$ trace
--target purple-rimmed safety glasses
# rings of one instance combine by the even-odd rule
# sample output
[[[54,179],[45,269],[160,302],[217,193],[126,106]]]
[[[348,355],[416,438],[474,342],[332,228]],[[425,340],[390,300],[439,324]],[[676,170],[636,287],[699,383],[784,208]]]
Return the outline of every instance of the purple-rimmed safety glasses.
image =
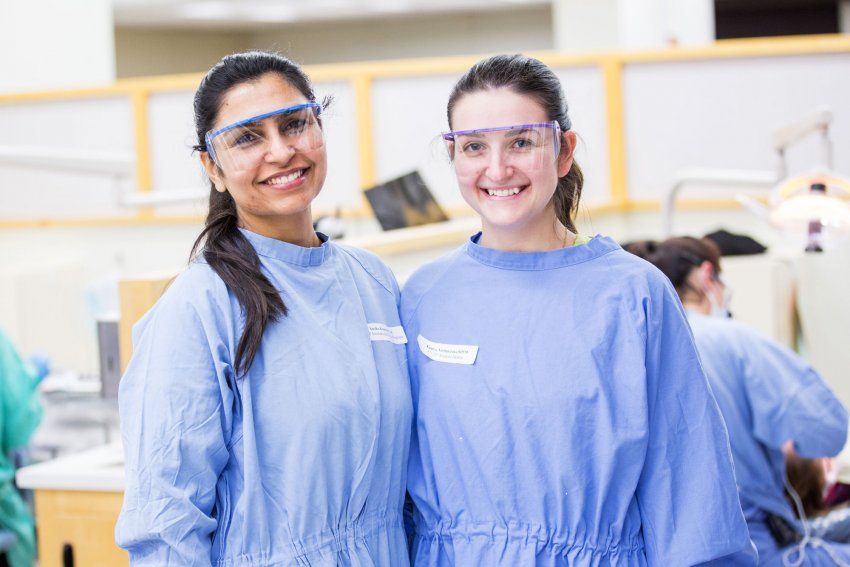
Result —
[[[529,171],[533,171],[554,166],[560,149],[561,129],[557,121],[533,123],[496,127],[446,132],[442,136],[458,175],[474,174],[493,164],[494,157],[498,156],[498,163]]]
[[[294,152],[316,149],[324,145],[324,136],[318,120],[322,105],[314,102],[309,102],[272,111],[248,118],[218,129],[207,132],[205,139],[207,151],[216,164],[226,172],[238,173],[255,167],[265,156],[278,140]]]

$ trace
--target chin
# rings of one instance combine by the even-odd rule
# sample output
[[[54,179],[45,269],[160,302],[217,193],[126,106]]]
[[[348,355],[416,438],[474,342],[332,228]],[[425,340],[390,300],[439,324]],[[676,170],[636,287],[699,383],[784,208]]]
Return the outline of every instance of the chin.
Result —
[[[526,225],[531,221],[530,217],[517,211],[506,210],[502,211],[485,210],[478,212],[483,221],[495,228],[506,229],[514,229]]]

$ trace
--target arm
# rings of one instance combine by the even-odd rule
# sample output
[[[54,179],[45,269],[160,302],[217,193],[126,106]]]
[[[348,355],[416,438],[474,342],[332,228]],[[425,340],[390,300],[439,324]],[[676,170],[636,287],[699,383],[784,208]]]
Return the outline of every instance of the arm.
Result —
[[[643,471],[637,487],[637,497],[649,565],[694,565],[713,562],[719,565],[756,565],[756,557],[739,502],[726,429],[701,367],[689,328],[677,297],[666,283],[643,304],[646,322],[646,372],[647,378],[649,438]]]
[[[818,373],[801,358],[789,349],[748,329],[743,329],[741,343],[744,350],[744,383],[753,413],[754,434],[761,441],[772,448],[781,449],[786,441],[793,440],[795,450],[801,457],[812,458],[837,455],[846,443],[848,424],[848,413]]]
[[[230,372],[218,353],[227,351],[222,343],[224,334],[215,328],[210,316],[201,316],[187,299],[166,297],[139,326],[135,353],[120,384],[119,405],[125,454],[126,484],[124,504],[116,529],[116,542],[130,553],[131,564],[165,567],[211,565],[211,539],[217,525],[213,513],[218,479],[227,462],[232,397],[226,379]]]
[[[2,449],[4,453],[10,450],[26,446],[33,432],[41,421],[42,413],[42,408],[36,395],[37,378],[30,375],[8,338],[0,331],[0,378],[2,378],[2,414],[3,418],[2,431]]]

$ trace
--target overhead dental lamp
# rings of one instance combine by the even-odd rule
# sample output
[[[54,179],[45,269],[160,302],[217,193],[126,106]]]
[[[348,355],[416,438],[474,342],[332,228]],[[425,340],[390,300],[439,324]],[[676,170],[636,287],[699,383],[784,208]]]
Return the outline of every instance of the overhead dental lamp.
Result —
[[[768,217],[770,224],[781,230],[798,234],[805,233],[807,238],[806,251],[819,252],[823,250],[824,241],[828,233],[847,234],[850,230],[850,181],[833,175],[820,175],[814,174],[794,177],[779,184],[771,193]]]

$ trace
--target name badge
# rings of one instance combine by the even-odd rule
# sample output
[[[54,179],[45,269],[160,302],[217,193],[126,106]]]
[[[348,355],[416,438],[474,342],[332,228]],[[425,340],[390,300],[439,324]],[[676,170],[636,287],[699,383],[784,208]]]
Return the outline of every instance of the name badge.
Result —
[[[432,360],[440,362],[469,365],[473,365],[476,359],[479,347],[472,345],[447,344],[434,342],[427,339],[420,335],[418,335],[417,339],[421,352],[426,356]]]
[[[371,341],[387,341],[396,344],[406,344],[408,341],[402,326],[398,326],[390,327],[386,325],[377,323],[370,323],[368,325]]]

